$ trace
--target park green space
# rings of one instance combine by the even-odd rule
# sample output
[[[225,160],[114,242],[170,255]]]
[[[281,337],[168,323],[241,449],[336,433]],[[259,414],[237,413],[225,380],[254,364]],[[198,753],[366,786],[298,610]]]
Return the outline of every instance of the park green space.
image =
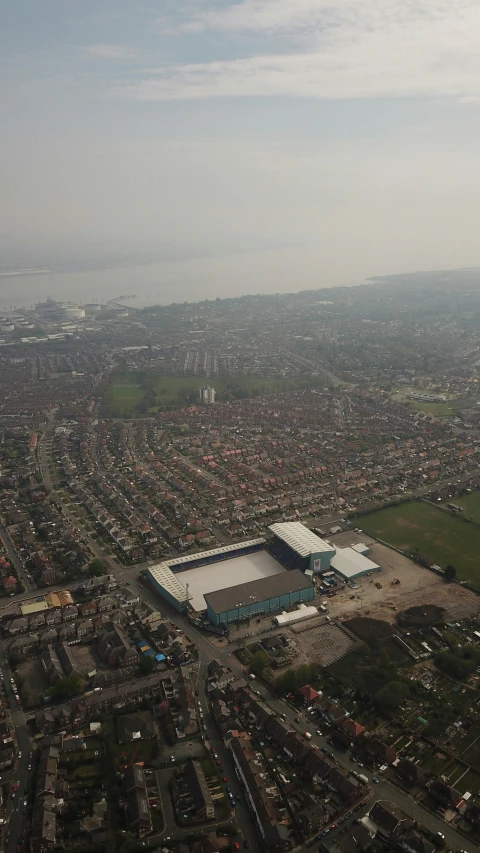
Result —
[[[198,401],[198,393],[201,386],[209,385],[214,386],[218,401],[225,400],[253,397],[284,392],[306,388],[321,384],[319,380],[311,378],[291,378],[235,375],[218,377],[192,376],[180,376],[138,373],[134,371],[120,375],[113,374],[105,392],[104,400],[111,415],[136,415],[135,409],[149,389],[153,389],[156,394],[155,404],[149,408],[148,413],[152,414],[159,410],[174,407],[181,407]]]
[[[387,508],[359,517],[358,522],[366,532],[399,549],[408,553],[425,555],[443,568],[450,563],[456,567],[458,579],[469,581],[480,589],[480,529],[475,525],[467,523],[459,516],[454,516],[436,507],[422,501],[414,501]]]
[[[412,409],[423,412],[426,414],[431,414],[437,417],[444,417],[453,416],[455,413],[448,402],[443,403],[439,402],[431,402],[411,401],[409,404]]]

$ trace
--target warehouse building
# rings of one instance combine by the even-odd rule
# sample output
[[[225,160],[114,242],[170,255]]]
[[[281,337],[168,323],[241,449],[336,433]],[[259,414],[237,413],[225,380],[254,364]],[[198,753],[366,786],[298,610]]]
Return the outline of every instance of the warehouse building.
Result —
[[[288,569],[299,569],[303,572],[310,570],[316,573],[328,570],[332,559],[337,550],[330,544],[319,537],[300,522],[273,523],[269,528],[273,535],[273,541],[268,550]]]
[[[331,568],[345,580],[352,580],[367,574],[371,572],[380,570],[380,566],[360,553],[352,547],[337,549],[335,556],[331,560]]]
[[[211,623],[216,626],[284,610],[299,602],[313,601],[314,595],[314,587],[310,580],[298,568],[290,571],[222,589],[205,594],[208,617]]]

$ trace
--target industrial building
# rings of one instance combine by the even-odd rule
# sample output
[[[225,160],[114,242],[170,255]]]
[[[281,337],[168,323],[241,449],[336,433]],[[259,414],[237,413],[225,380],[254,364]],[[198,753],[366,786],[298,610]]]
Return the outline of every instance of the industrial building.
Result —
[[[318,616],[319,614],[317,608],[313,605],[306,605],[302,603],[296,610],[288,612],[281,613],[274,617],[274,621],[277,626],[281,627],[310,619]]]
[[[208,617],[213,625],[227,624],[241,620],[276,612],[280,610],[287,609],[296,603],[313,600],[315,591],[310,579],[306,577],[298,568],[290,571],[246,583],[240,584],[205,594]]]
[[[273,535],[273,541],[270,547],[271,553],[287,568],[297,568],[304,572],[308,570],[318,573],[329,569],[331,560],[337,550],[330,544],[319,537],[300,522],[273,523],[269,528]]]
[[[380,570],[380,566],[369,559],[352,547],[337,549],[335,556],[332,558],[330,564],[332,569],[341,577],[345,580],[352,580],[367,574],[371,572]]]

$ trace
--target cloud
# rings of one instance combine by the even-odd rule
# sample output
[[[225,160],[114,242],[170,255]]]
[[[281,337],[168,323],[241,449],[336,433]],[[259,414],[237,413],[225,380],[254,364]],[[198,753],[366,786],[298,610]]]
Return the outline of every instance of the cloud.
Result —
[[[137,54],[134,50],[123,45],[103,43],[104,44],[95,44],[85,47],[85,50],[88,54],[97,58],[114,60],[131,59],[136,58]]]
[[[176,29],[201,39],[211,31],[229,34],[227,50],[235,55],[236,36],[240,39],[242,55],[220,61],[165,66],[135,82],[118,87],[117,93],[140,101],[281,95],[330,99],[373,97],[450,96],[475,99],[480,93],[480,5],[476,0],[316,0],[243,0],[228,4],[191,3],[177,7]],[[249,35],[254,39],[251,56],[244,58]],[[263,49],[258,49],[259,38]]]

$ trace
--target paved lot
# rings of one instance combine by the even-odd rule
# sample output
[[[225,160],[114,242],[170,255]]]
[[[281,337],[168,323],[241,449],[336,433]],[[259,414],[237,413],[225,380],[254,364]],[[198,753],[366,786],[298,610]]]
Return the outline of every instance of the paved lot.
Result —
[[[292,633],[291,645],[295,646],[298,656],[295,660],[295,667],[304,663],[317,662],[324,666],[331,664],[348,652],[353,642],[347,634],[335,625],[331,624],[317,625],[313,627],[308,627],[308,623],[302,623]]]

